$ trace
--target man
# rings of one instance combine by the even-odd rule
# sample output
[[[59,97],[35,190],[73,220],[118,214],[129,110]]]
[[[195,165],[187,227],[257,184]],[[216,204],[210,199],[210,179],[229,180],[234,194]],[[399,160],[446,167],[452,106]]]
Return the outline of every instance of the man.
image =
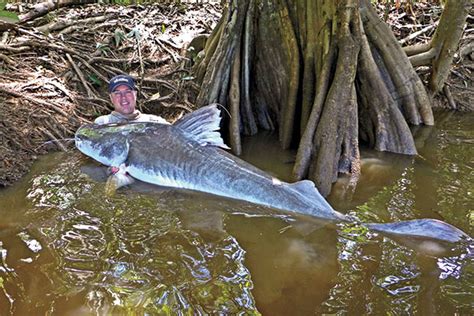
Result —
[[[114,107],[114,111],[110,114],[101,116],[95,119],[94,123],[99,125],[111,123],[128,122],[156,122],[166,124],[170,124],[166,120],[159,116],[142,113],[134,107],[136,107],[137,92],[133,78],[127,75],[119,75],[112,78],[109,83],[108,90],[111,101]]]
[[[94,120],[94,123],[99,125],[111,123],[142,122],[155,122],[165,124],[171,124],[159,116],[141,113],[136,107],[137,92],[133,78],[127,75],[117,75],[110,80],[108,88],[110,99],[114,107],[114,111],[107,115],[100,116]],[[103,180],[112,174],[116,174],[116,176],[106,183],[106,191],[109,193],[115,191],[114,187],[126,184],[130,184],[130,177],[125,177],[125,173],[116,165],[107,169],[93,165],[85,165],[81,167],[82,171],[98,181]],[[121,183],[120,185],[116,183]]]

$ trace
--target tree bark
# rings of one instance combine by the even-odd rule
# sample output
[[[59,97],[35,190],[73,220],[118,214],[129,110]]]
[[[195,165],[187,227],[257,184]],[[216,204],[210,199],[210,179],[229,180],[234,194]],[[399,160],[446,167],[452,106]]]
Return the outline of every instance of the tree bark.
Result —
[[[433,67],[429,82],[429,88],[433,94],[441,91],[448,76],[450,71],[454,55],[464,30],[465,22],[468,15],[472,8],[473,0],[447,0],[437,28],[432,40],[428,43],[424,44],[405,47],[404,50],[409,57],[409,59],[413,66],[429,65]]]
[[[322,194],[327,195],[339,173],[351,173],[351,185],[355,185],[360,171],[360,141],[378,150],[413,155],[417,153],[409,125],[434,124],[428,93],[390,29],[379,18],[368,0],[239,0],[229,4],[220,23],[211,36],[205,49],[205,56],[195,69],[201,88],[198,98],[199,105],[217,102],[230,109],[231,117],[224,120],[234,153],[240,153],[240,134],[251,135],[262,129],[277,129],[282,148],[298,148],[293,174],[295,180],[306,178],[313,180]]]
[[[429,84],[430,90],[436,93],[442,89],[451,69],[452,62],[464,29],[464,25],[470,9],[472,8],[472,0],[451,0],[446,2],[440,21],[440,23],[433,37],[432,45],[435,50],[435,58],[432,65],[432,73]]]

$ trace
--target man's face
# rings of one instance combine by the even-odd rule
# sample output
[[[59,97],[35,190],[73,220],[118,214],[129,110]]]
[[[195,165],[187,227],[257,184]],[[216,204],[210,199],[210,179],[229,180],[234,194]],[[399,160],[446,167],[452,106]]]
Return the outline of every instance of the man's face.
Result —
[[[136,91],[131,89],[126,85],[118,85],[110,95],[111,101],[114,106],[114,110],[119,113],[126,115],[131,114],[135,111],[136,99]]]

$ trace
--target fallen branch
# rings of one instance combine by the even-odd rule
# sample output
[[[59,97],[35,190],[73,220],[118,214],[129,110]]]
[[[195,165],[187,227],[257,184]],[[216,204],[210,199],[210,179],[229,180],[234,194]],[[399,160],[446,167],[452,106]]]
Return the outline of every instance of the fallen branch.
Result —
[[[105,82],[108,83],[109,80],[101,73],[98,71],[93,67],[86,61],[82,58],[78,56],[75,56],[75,58],[79,60],[84,66],[94,73],[101,79]]]
[[[432,62],[436,55],[436,50],[432,48],[431,47],[428,51],[414,55],[410,56],[409,58],[410,62],[414,67],[426,65],[431,65]]]
[[[100,63],[110,63],[115,64],[113,63],[122,64],[135,64],[140,62],[140,60],[127,58],[119,58],[97,57],[93,57],[88,60],[89,64]],[[157,59],[147,58],[143,58],[143,62],[149,64],[154,64],[155,66],[159,66],[168,62],[172,59],[171,56],[167,56],[163,58],[158,60]]]
[[[46,135],[52,142],[56,143],[61,150],[65,152],[67,152],[67,148],[49,131],[47,129],[39,127],[40,131]]]
[[[0,53],[0,60],[2,60],[6,63],[9,64],[13,64],[14,62],[15,61],[11,58],[5,55]]]
[[[77,101],[75,99],[75,98],[66,87],[59,82],[55,80],[51,80],[49,83],[55,87],[62,92],[73,102]]]
[[[433,24],[428,26],[418,31],[411,34],[403,39],[402,39],[398,42],[402,45],[409,41],[414,39],[423,34],[433,29],[438,26],[438,21]]]
[[[85,79],[83,74],[70,55],[71,54],[66,54],[66,56],[69,62],[75,71],[84,87],[89,97],[95,97],[95,93],[89,88],[88,83]]]
[[[147,83],[154,83],[159,84],[166,87],[175,92],[177,91],[177,88],[169,83],[168,81],[160,79],[148,78],[144,78],[143,77],[142,82]],[[132,76],[136,81],[138,78],[139,77],[133,76]]]
[[[25,14],[19,16],[20,23],[24,23],[45,15],[52,11],[53,11],[59,8],[64,7],[75,5],[84,4],[94,3],[94,0],[59,0],[57,1],[48,1],[36,4],[32,10]]]
[[[406,56],[410,56],[418,54],[423,53],[429,50],[432,46],[431,41],[427,43],[413,45],[409,46],[403,47],[404,52],[408,55]]]
[[[36,28],[39,32],[49,33],[49,32],[62,30],[68,27],[73,26],[81,25],[83,27],[88,24],[103,22],[110,18],[112,16],[109,15],[105,16],[100,16],[88,18],[80,20],[61,20],[57,22],[53,22]]]
[[[161,48],[170,54],[172,58],[175,63],[178,62],[179,59],[173,51],[165,46],[163,43],[167,43],[169,46],[169,42],[166,42],[157,38],[156,41]]]
[[[69,117],[69,115],[63,110],[58,106],[51,103],[40,100],[36,98],[31,97],[25,94],[20,93],[10,89],[4,86],[0,85],[0,92],[24,99],[31,102],[38,104],[38,105],[42,105],[53,110],[62,115],[65,117]]]
[[[455,102],[450,90],[448,86],[449,85],[444,85],[443,90],[443,92],[447,99],[450,106],[453,110],[456,110],[457,108],[456,102]]]
[[[25,46],[14,47],[9,45],[1,44],[0,45],[0,50],[5,50],[14,53],[19,53],[31,50],[31,47]]]

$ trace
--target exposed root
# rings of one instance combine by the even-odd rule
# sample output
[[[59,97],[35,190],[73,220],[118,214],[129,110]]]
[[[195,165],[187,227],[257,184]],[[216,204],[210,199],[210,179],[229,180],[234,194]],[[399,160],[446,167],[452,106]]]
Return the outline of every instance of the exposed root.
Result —
[[[378,150],[413,155],[417,152],[409,125],[434,124],[430,98],[407,56],[387,26],[382,23],[368,0],[362,0],[360,9],[357,1],[347,0],[338,3],[316,2],[275,3],[263,2],[256,8],[252,0],[237,3],[233,1],[219,27],[208,40],[204,58],[194,67],[201,86],[198,104],[218,102],[230,108],[229,135],[235,154],[240,152],[240,134],[251,135],[258,129],[278,129],[281,144],[284,149],[299,143],[293,174],[295,180],[309,178],[314,180],[323,196],[328,194],[339,173],[351,173],[350,187],[354,189],[360,174],[359,139]],[[431,27],[418,32],[424,35]],[[249,108],[249,99],[253,97],[253,104]],[[406,37],[405,41],[410,42],[414,37]],[[235,74],[240,71],[240,78]]]
[[[171,120],[196,107],[187,100],[194,99],[196,93],[192,88],[188,72],[180,63],[173,64],[174,60],[181,62],[186,52],[182,46],[196,34],[208,32],[215,25],[220,14],[219,5],[179,5],[180,11],[175,4],[134,6],[113,6],[101,4],[70,8],[50,7],[44,13],[51,9],[56,10],[52,20],[31,15],[24,16],[29,22],[21,24],[0,24],[0,108],[0,186],[9,185],[25,173],[36,156],[50,149],[66,150],[68,144],[61,140],[71,137],[79,125],[89,122],[99,115],[110,111],[110,103],[107,90],[108,79],[117,74],[128,73],[134,77],[139,87],[139,107],[147,112],[161,115]],[[6,6],[29,6],[23,2]],[[184,14],[183,8],[190,10],[193,14]],[[191,30],[191,34],[184,34],[183,29]]]
[[[296,111],[296,106],[300,81],[299,82],[300,70],[300,59],[298,45],[290,17],[286,6],[282,7],[281,17],[277,20],[282,24],[279,25],[283,39],[283,50],[287,55],[285,59],[288,61],[288,83],[286,94],[286,100],[283,100],[280,110],[279,135],[281,146],[286,149],[291,147],[294,134],[294,127]]]
[[[322,110],[327,93],[328,93],[332,66],[335,61],[335,48],[333,44],[324,58],[323,66],[321,71],[316,89],[316,95],[313,104],[310,116],[307,122],[306,127],[300,140],[295,163],[292,174],[293,180],[300,180],[307,177],[310,163],[313,156],[313,138],[320,119]]]
[[[236,155],[240,155],[242,151],[241,141],[240,134],[240,108],[239,108],[241,96],[240,83],[240,70],[241,68],[240,47],[238,47],[237,50],[236,58],[234,58],[232,67],[230,85],[229,97],[230,113],[231,113],[229,127],[229,134],[230,143],[232,150]]]
[[[355,99],[352,95],[357,67],[357,61],[359,52],[358,27],[359,23],[358,14],[356,7],[352,1],[348,1],[345,7],[339,7],[339,20],[341,25],[338,31],[337,42],[337,56],[335,73],[329,90],[326,99],[319,123],[314,136],[314,150],[315,154],[309,168],[308,178],[315,182],[321,194],[325,196],[329,194],[331,190],[332,183],[337,180],[340,164],[347,172],[347,162],[351,160],[349,156],[353,150],[346,150],[346,154],[345,161],[341,161],[344,138],[346,134],[348,126],[351,126],[350,120],[355,118],[348,116],[347,109],[353,108]],[[350,140],[345,143],[350,146]]]

